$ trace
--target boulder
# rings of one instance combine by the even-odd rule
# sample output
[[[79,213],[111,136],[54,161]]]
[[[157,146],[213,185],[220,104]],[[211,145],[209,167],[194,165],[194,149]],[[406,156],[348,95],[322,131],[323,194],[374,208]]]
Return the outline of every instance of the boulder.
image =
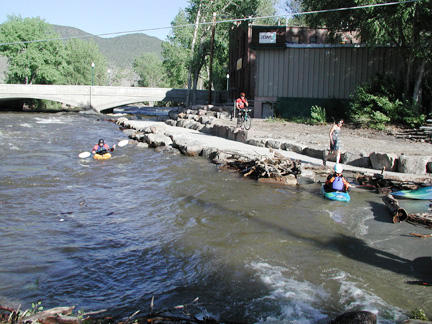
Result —
[[[353,311],[351,312],[347,312],[342,314],[338,316],[329,323],[331,324],[376,324],[377,322],[377,318],[375,314],[368,311]]]
[[[232,140],[234,140],[235,142],[236,137],[236,133],[241,129],[237,128],[230,127],[228,130],[227,135],[227,139]]]
[[[281,145],[281,149],[283,150],[290,151],[301,154],[305,148],[305,147],[302,146],[296,143],[289,142],[287,141],[283,141]]]
[[[215,118],[210,116],[202,116],[199,120],[199,122],[205,125],[212,124]]]
[[[191,126],[187,125],[189,126],[188,128],[199,131],[204,127],[204,125],[198,122],[194,122],[189,125]]]
[[[124,129],[123,132],[125,135],[129,137],[136,132],[134,129]]]
[[[266,140],[265,139],[261,139],[254,138],[247,140],[247,144],[253,145],[259,147],[265,147],[266,144]]]
[[[268,139],[266,143],[266,147],[268,147],[276,149],[281,149],[282,143],[280,140],[272,139]]]
[[[181,153],[187,156],[199,156],[202,152],[204,148],[204,144],[197,142],[183,136],[178,136],[173,138],[173,146],[179,149]]]
[[[228,131],[230,127],[229,126],[221,125],[214,125],[213,127],[213,131],[212,133],[213,135],[225,138],[229,137],[228,136]]]
[[[248,142],[248,131],[246,130],[241,129],[236,133],[235,140],[239,142],[246,143]]]
[[[174,120],[178,119],[179,113],[178,109],[173,109],[168,112],[168,116],[173,120]]]
[[[134,133],[129,136],[130,138],[135,140],[138,141],[143,141],[144,139],[145,134],[140,132],[135,132],[137,133]]]
[[[166,129],[165,125],[161,124],[155,124],[144,128],[143,131],[145,133],[151,133],[155,134],[159,133],[163,133],[167,130]]]
[[[298,184],[295,175],[289,174],[289,175],[277,177],[265,178],[258,178],[258,182],[262,183],[266,183],[277,184],[294,186]]]
[[[208,124],[204,125],[200,130],[202,132],[207,134],[211,134],[213,130],[213,126]]]
[[[378,170],[382,170],[385,166],[385,170],[390,171],[397,171],[397,155],[393,153],[380,153],[374,152],[369,156],[372,168]]]
[[[175,126],[178,127],[185,127],[186,124],[189,123],[189,120],[185,119],[180,119],[179,121],[178,119]]]
[[[167,119],[166,121],[165,119],[165,123],[170,126],[176,126],[176,121],[172,119]]]
[[[197,124],[201,125],[199,123],[193,120],[188,120],[184,125],[183,127],[189,129],[193,129],[198,126],[197,125]]]
[[[428,162],[427,165],[427,171],[428,173],[432,173],[432,162]]]
[[[324,150],[322,149],[318,149],[307,147],[303,149],[302,154],[319,159],[323,159],[324,154]]]
[[[151,134],[147,134],[144,136],[144,140],[147,144],[148,142],[149,147],[169,146],[170,145],[173,143],[170,137],[166,136],[162,134],[157,134],[149,133]]]
[[[353,153],[349,152],[345,152],[341,154],[341,163],[359,167],[367,168],[371,168],[371,162],[369,156],[366,156],[365,152],[359,152]]]
[[[216,157],[218,153],[218,149],[213,147],[205,147],[202,151],[201,155],[210,159],[211,160],[212,160]]]
[[[317,182],[315,181],[316,176],[315,172],[311,170],[302,168],[301,171],[302,172],[298,175],[297,176],[297,180],[298,184],[302,185],[305,184],[311,184]]]
[[[427,170],[427,165],[430,161],[430,157],[428,156],[411,156],[401,155],[399,158],[398,171],[403,173],[418,174],[426,174]]]

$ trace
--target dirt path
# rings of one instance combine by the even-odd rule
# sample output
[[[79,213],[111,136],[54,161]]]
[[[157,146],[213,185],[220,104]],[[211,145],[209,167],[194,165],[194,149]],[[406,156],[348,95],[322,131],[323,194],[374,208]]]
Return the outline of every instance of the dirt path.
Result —
[[[343,126],[341,136],[342,148],[342,152],[352,152],[350,153],[364,152],[365,155],[369,155],[374,152],[381,153],[390,153],[410,155],[432,155],[432,144],[425,141],[415,140],[409,138],[408,130],[393,128],[382,131],[359,129],[347,124]],[[269,138],[290,140],[305,146],[323,149],[329,147],[329,131],[332,125],[331,124],[319,125],[310,125],[287,122],[273,122],[261,119],[253,119],[250,132],[253,137]],[[224,120],[218,120],[218,124],[222,124],[234,126],[236,121]]]

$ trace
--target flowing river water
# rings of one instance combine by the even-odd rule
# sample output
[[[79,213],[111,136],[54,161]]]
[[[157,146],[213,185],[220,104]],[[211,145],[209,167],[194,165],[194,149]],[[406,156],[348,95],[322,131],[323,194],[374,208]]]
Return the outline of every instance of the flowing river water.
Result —
[[[406,318],[406,313],[420,307],[428,312],[432,309],[431,288],[407,283],[411,281],[431,279],[431,240],[410,237],[409,232],[423,233],[424,229],[408,224],[393,224],[380,195],[364,190],[353,190],[350,204],[323,200],[316,184],[293,187],[272,186],[243,178],[234,173],[219,170],[205,158],[194,158],[157,152],[132,145],[116,149],[111,160],[78,159],[78,153],[89,150],[102,137],[110,145],[127,138],[114,123],[99,120],[100,116],[72,113],[42,114],[5,112],[0,114],[1,165],[0,200],[0,303],[28,308],[39,300],[45,308],[73,305],[87,311],[106,309],[115,317],[125,317],[140,309],[145,313],[154,294],[156,310],[192,302],[198,296],[200,305],[193,312],[198,316],[213,316],[220,320],[256,323],[326,323],[335,315],[351,310],[368,310],[377,314],[379,323],[396,323]],[[427,209],[428,202],[415,202],[411,208]]]

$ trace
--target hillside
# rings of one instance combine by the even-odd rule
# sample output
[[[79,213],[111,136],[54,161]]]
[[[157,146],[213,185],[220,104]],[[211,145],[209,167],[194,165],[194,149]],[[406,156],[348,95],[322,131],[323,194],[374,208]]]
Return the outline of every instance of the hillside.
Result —
[[[92,35],[77,28],[57,25],[52,25],[55,31],[59,33],[61,37],[79,37],[83,40],[94,40],[101,52],[106,58],[110,68],[114,71],[122,70],[122,77],[118,81],[119,85],[129,86],[135,83],[137,77],[132,70],[133,60],[146,52],[151,52],[157,54],[162,60],[162,42],[160,39],[140,33],[123,35],[110,38],[104,38]],[[4,82],[8,67],[6,58],[0,56],[0,83]]]
[[[122,35],[110,38],[104,38],[96,36],[90,37],[82,37],[83,36],[90,36],[92,35],[77,28],[57,25],[52,25],[57,32],[63,37],[79,37],[83,40],[94,40],[99,47],[101,52],[107,59],[110,63],[118,67],[131,67],[135,58],[146,52],[151,52],[157,54],[161,59],[162,47],[161,48],[162,41],[159,39],[142,33]]]

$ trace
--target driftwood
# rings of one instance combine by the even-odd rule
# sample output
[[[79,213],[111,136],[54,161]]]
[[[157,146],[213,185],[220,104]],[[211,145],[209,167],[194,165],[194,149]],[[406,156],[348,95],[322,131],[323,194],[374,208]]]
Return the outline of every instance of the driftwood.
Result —
[[[374,187],[379,194],[388,194],[393,191],[406,190],[413,190],[418,189],[421,184],[430,183],[430,177],[422,178],[417,178],[414,182],[411,180],[398,175],[397,177],[392,176],[385,174],[375,174],[372,176],[359,174],[353,175],[359,185],[366,185],[372,187]]]
[[[418,237],[423,238],[425,238],[432,237],[432,234],[420,234],[411,232],[411,233],[408,234]]]
[[[234,160],[228,161],[220,168],[231,170],[235,170],[242,174],[245,177],[250,177],[255,179],[268,178],[273,178],[279,181],[283,178],[289,175],[298,175],[302,171],[300,170],[301,162],[289,159],[276,151],[272,151],[272,156],[261,156],[251,160],[249,160],[239,157]]]
[[[390,195],[388,195],[382,198],[383,201],[389,209],[393,216],[393,222],[395,223],[399,222],[406,221],[423,225],[428,228],[432,228],[432,212],[422,213],[408,214],[405,209],[401,208],[397,199]],[[415,234],[409,233],[413,235]]]
[[[383,201],[389,209],[393,216],[393,221],[394,223],[401,222],[407,219],[408,218],[408,214],[404,209],[399,206],[399,202],[390,195],[387,195],[382,198]]]

